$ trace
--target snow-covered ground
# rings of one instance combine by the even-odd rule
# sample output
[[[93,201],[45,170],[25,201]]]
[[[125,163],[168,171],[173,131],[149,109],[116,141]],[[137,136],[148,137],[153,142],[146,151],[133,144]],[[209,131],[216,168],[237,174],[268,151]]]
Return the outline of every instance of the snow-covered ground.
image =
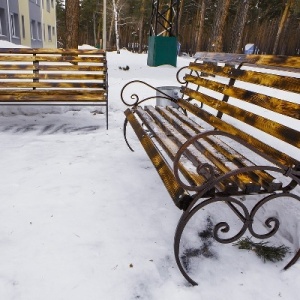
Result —
[[[93,108],[84,108],[80,111],[45,107],[0,107],[0,196],[0,300],[132,300],[137,299],[150,300],[222,300],[272,300],[277,299],[294,300],[299,299],[300,261],[287,271],[281,271],[283,263],[265,263],[254,254],[229,245],[211,244],[212,258],[195,258],[192,264],[192,278],[199,282],[199,287],[190,287],[177,269],[173,253],[173,238],[176,225],[181,213],[173,204],[151,163],[133,134],[129,133],[129,138],[136,151],[130,153],[123,139],[124,106],[120,99],[120,90],[125,83],[134,79],[144,80],[156,86],[177,85],[175,75],[178,68],[189,63],[189,58],[178,58],[178,67],[165,66],[147,67],[147,55],[122,51],[120,55],[108,52],[109,84],[109,130],[105,130],[105,114],[93,114]],[[296,204],[288,202],[287,223],[279,235],[279,242],[288,246],[294,251],[300,244],[300,209]],[[119,68],[129,65],[130,69],[126,71]],[[203,213],[204,222],[210,212]],[[142,86],[138,92],[146,93]]]

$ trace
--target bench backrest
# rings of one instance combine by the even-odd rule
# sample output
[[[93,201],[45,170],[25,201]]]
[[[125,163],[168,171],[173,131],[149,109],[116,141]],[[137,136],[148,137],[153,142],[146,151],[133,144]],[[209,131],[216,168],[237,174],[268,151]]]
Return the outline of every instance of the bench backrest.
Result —
[[[190,72],[183,77],[186,83],[181,90],[183,94],[182,99],[178,99],[178,104],[183,108],[206,121],[212,127],[232,134],[245,141],[269,160],[282,167],[300,168],[300,150],[300,73],[294,73],[296,69],[300,70],[300,57],[286,57],[255,55],[247,55],[247,65],[243,66],[243,61],[237,65],[220,64],[198,60],[189,65]],[[276,70],[269,69],[272,65]],[[199,109],[202,104],[204,109]]]
[[[0,51],[0,102],[19,101],[55,101],[72,102],[76,101],[107,102],[107,77],[106,54],[103,50],[52,49],[10,48],[2,48]],[[35,97],[35,91],[40,93]]]

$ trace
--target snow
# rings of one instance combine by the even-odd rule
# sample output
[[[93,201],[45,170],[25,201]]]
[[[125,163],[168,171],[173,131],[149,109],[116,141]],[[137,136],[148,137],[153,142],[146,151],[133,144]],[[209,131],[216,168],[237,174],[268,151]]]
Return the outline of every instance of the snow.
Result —
[[[213,258],[194,258],[190,275],[200,284],[196,287],[189,286],[177,268],[173,253],[173,236],[181,212],[175,207],[141,146],[130,130],[128,137],[136,152],[130,152],[124,141],[122,130],[125,106],[120,100],[120,90],[125,83],[135,79],[144,80],[156,86],[177,86],[175,75],[177,70],[189,62],[190,58],[178,58],[178,67],[165,66],[147,67],[147,54],[135,54],[122,50],[120,55],[114,52],[108,53],[109,94],[109,131],[105,127],[105,114],[94,114],[93,106],[77,110],[43,107],[0,107],[0,171],[1,176],[0,195],[0,299],[7,300],[97,300],[101,299],[116,300],[131,299],[158,300],[200,299],[207,300],[270,300],[279,299],[292,300],[299,299],[300,261],[286,271],[282,271],[283,263],[265,263],[253,253],[232,246],[213,243],[211,250]],[[300,209],[296,201],[287,201],[271,207],[273,212],[284,211],[284,223],[275,242],[289,246],[294,251],[300,244],[300,232],[299,223]],[[221,203],[203,210],[183,240],[189,240],[193,247],[199,242],[195,237],[197,226],[205,224],[208,217],[217,218],[228,213]],[[146,87],[139,85],[138,92],[147,95]],[[127,65],[131,68],[127,72],[118,68]],[[1,47],[11,47],[6,43],[1,43]]]

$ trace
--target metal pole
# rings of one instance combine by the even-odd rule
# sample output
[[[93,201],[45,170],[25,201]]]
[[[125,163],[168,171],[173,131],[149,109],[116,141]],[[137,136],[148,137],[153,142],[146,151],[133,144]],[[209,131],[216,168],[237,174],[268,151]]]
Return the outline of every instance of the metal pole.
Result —
[[[106,35],[107,37],[106,32],[106,11],[107,13],[106,4],[106,0],[103,0],[103,34],[102,32],[103,36],[102,35],[103,43],[103,50],[106,50]]]
[[[9,0],[5,1],[7,2],[7,11],[8,21],[9,37],[9,42],[12,42],[12,33],[11,22],[11,18],[10,7]]]

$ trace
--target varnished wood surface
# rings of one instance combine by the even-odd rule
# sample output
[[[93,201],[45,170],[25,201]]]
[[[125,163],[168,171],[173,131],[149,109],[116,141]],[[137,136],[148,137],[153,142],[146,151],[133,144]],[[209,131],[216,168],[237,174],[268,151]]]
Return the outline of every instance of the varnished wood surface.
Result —
[[[55,49],[38,48],[34,49],[28,48],[5,48],[0,50],[0,102],[53,102],[57,101],[74,102],[80,101],[85,102],[103,102],[107,101],[107,70],[106,55],[105,51],[101,50]]]
[[[242,147],[216,136],[201,138],[185,149],[178,166],[181,174],[190,185],[200,187],[210,181],[212,176],[218,178],[242,168],[252,168],[261,167],[260,162],[265,160],[269,166],[277,166],[286,172],[289,168],[300,168],[300,157],[292,155],[277,147],[279,143],[300,150],[300,127],[293,126],[294,122],[300,122],[300,79],[296,69],[300,67],[300,57],[293,57],[250,55],[238,55],[211,54],[204,59],[190,63],[184,79],[186,83],[181,88],[182,96],[176,101],[180,108],[187,112],[189,116],[172,107],[155,107],[147,105],[143,108],[139,107],[125,113],[135,131],[142,131],[138,135],[151,160],[155,166],[173,199],[177,186],[172,174],[165,175],[160,169],[163,160],[168,168],[168,172],[173,172],[172,166],[167,161],[173,162],[176,154],[186,142],[197,134],[205,133],[208,129],[219,131],[230,134],[235,138],[242,141],[254,156],[260,157],[260,161],[253,159],[245,154]],[[265,169],[240,173],[227,178],[216,184],[210,192],[226,195],[234,195],[262,193],[270,193],[281,190],[285,184],[276,174]],[[210,165],[212,169],[200,168],[202,172],[198,172],[198,168],[204,165]],[[155,159],[151,152],[148,148],[155,147]],[[151,146],[142,142],[148,136]],[[159,154],[159,164],[154,161]],[[266,66],[274,70],[265,70]],[[262,139],[260,135],[268,137]],[[241,68],[246,64],[247,68]],[[251,64],[252,68],[248,69]]]
[[[199,52],[195,54],[195,58],[201,61],[207,62],[211,62],[233,64],[239,64],[254,65],[258,67],[263,67],[278,68],[284,70],[297,71],[298,68],[300,72],[300,56],[295,56],[273,55],[260,55],[252,54],[250,55],[242,54],[226,53],[212,52]]]

